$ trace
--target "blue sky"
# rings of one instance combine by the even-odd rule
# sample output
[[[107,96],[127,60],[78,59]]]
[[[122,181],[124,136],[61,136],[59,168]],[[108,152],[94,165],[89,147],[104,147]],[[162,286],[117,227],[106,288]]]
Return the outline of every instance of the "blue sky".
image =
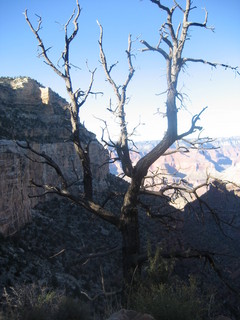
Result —
[[[126,51],[128,34],[131,33],[133,38],[143,39],[155,46],[158,42],[158,31],[166,15],[148,0],[100,0],[79,0],[80,4],[83,9],[81,13],[79,35],[73,44],[71,50],[71,62],[82,70],[72,69],[72,77],[76,87],[87,88],[90,79],[90,75],[86,67],[86,59],[90,69],[97,68],[94,90],[104,92],[104,96],[90,97],[82,110],[81,117],[88,129],[96,133],[99,137],[101,133],[101,123],[95,118],[102,118],[107,119],[114,138],[118,131],[115,128],[115,124],[106,110],[108,106],[110,96],[114,100],[111,88],[106,82],[104,74],[99,61],[99,51],[98,44],[99,30],[96,19],[104,26],[104,48],[110,65],[119,60],[119,64],[113,72],[119,84],[124,81],[127,74]],[[49,67],[44,64],[42,59],[37,58],[37,43],[24,18],[23,11],[27,9],[31,21],[36,24],[36,18],[35,13],[42,16],[43,24],[41,35],[47,47],[52,46],[50,54],[53,61],[57,62],[64,45],[63,26],[70,16],[75,6],[75,0],[13,0],[9,1],[1,0],[0,5],[0,35],[1,39],[0,50],[0,76],[28,76],[51,88],[62,96],[67,97],[62,79],[58,78]],[[208,109],[203,113],[201,123],[204,127],[204,133],[213,137],[240,135],[239,124],[240,120],[240,76],[235,76],[234,72],[219,68],[214,70],[209,66],[193,63],[181,75],[179,82],[179,89],[188,96],[185,102],[186,108],[179,111],[179,133],[188,128],[192,116],[207,105]],[[205,7],[209,13],[208,25],[215,27],[215,32],[201,28],[193,28],[190,34],[191,38],[185,45],[185,56],[230,64],[234,66],[240,66],[240,21],[239,17],[240,7],[240,0],[221,1],[217,0],[194,0],[194,5],[199,7],[192,12],[192,19],[203,23],[205,12],[201,9]],[[134,44],[134,51],[135,57],[133,61],[136,73],[129,87],[128,93],[130,100],[127,106],[128,119],[130,128],[136,126],[139,122],[146,123],[138,128],[137,140],[160,139],[165,129],[165,120],[156,114],[157,108],[164,113],[165,107],[165,96],[156,96],[166,88],[164,59],[157,53],[141,52],[142,45],[137,40]],[[166,0],[162,3],[173,3],[170,0]],[[180,0],[181,5],[185,2]]]

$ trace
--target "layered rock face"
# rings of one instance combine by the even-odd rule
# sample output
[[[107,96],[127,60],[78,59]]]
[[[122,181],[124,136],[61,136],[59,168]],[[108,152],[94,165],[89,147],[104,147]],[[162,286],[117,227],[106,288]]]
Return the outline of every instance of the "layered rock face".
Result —
[[[206,181],[207,173],[211,173],[215,177],[235,182],[236,184],[240,184],[240,137],[233,137],[229,138],[221,138],[217,139],[213,142],[206,145],[208,149],[202,150],[193,149],[189,152],[181,152],[175,153],[159,158],[150,168],[151,172],[156,172],[158,169],[161,174],[161,177],[165,175],[170,182],[182,179],[186,180],[190,184],[198,185]],[[130,157],[135,164],[140,158],[148,153],[156,146],[159,141],[144,141],[135,143],[138,152],[133,152]],[[111,164],[110,170],[115,174],[119,174],[123,172],[118,162]],[[189,144],[185,144],[185,148],[189,148]],[[172,150],[176,147],[173,145]],[[184,146],[183,142],[180,144]]]
[[[40,162],[44,160],[17,146],[16,141],[20,141],[24,145],[25,141],[29,142],[31,147],[39,152],[43,152],[56,161],[68,179],[70,183],[78,181],[78,189],[81,188],[82,170],[80,162],[75,152],[73,144],[69,139],[71,130],[69,113],[66,107],[67,102],[49,89],[42,86],[34,80],[26,78],[1,78],[0,81],[0,234],[7,235],[12,234],[18,230],[22,225],[31,220],[31,209],[38,201],[42,201],[42,198],[29,198],[29,195],[41,194],[42,190],[38,190],[30,187],[30,180],[32,180],[37,184],[51,184],[56,185],[58,182],[58,178],[54,170],[46,164]],[[91,164],[96,188],[100,187],[104,188],[104,182],[109,171],[106,162],[108,154],[101,144],[96,140],[95,135],[89,132],[82,126],[81,134],[85,143],[89,143]]]

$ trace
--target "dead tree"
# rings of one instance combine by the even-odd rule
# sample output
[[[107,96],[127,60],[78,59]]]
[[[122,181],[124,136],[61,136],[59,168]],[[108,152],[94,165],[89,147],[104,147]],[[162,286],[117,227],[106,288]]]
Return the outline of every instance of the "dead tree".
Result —
[[[198,114],[193,117],[188,131],[182,133],[178,133],[178,124],[177,113],[178,115],[177,100],[179,95],[178,88],[178,77],[185,64],[189,62],[195,62],[207,64],[214,67],[220,66],[234,70],[238,69],[228,65],[220,64],[200,59],[187,58],[183,57],[183,49],[191,27],[200,27],[208,29],[207,22],[208,12],[205,13],[205,19],[203,23],[193,22],[189,22],[189,12],[196,8],[192,6],[192,0],[186,0],[186,7],[182,8],[175,0],[173,7],[166,7],[158,0],[151,0],[160,10],[165,12],[167,16],[166,22],[161,26],[160,33],[160,39],[156,46],[150,45],[147,41],[143,40],[141,42],[144,46],[143,51],[155,51],[160,54],[160,57],[165,59],[166,63],[167,79],[167,96],[166,103],[167,131],[162,139],[150,152],[140,159],[133,168],[130,158],[130,149],[128,145],[129,135],[125,118],[126,91],[129,83],[134,73],[134,69],[132,64],[131,39],[130,35],[128,49],[126,50],[129,67],[129,73],[125,82],[121,87],[117,85],[111,75],[112,68],[116,65],[108,66],[106,58],[103,48],[103,30],[100,24],[100,37],[99,41],[101,62],[108,81],[111,85],[116,96],[117,106],[114,110],[116,117],[120,118],[120,135],[117,143],[108,143],[109,146],[115,148],[118,159],[121,163],[124,174],[130,178],[131,180],[128,190],[125,195],[121,211],[121,229],[123,240],[123,266],[125,278],[129,276],[129,270],[136,267],[136,256],[138,256],[140,247],[138,225],[138,198],[140,193],[145,191],[142,188],[142,183],[151,165],[160,157],[165,155],[174,142],[180,140],[196,131],[203,130],[197,123],[200,117],[205,108]],[[173,23],[173,15],[178,9],[182,12],[183,18],[175,30]],[[167,44],[168,52],[161,48],[162,43]]]
[[[49,58],[48,53],[49,48],[46,48],[41,38],[39,33],[42,27],[42,18],[38,16],[38,23],[37,28],[34,28],[28,17],[27,10],[25,10],[25,18],[37,40],[42,53],[38,55],[43,57],[46,64],[50,66],[54,72],[64,80],[66,87],[66,89],[70,99],[70,104],[67,106],[70,113],[72,133],[72,139],[77,153],[82,164],[83,172],[83,181],[85,194],[86,198],[91,199],[93,194],[92,185],[92,177],[90,165],[90,161],[88,148],[85,144],[81,137],[80,113],[80,109],[85,103],[91,91],[94,78],[95,70],[91,71],[91,78],[90,83],[86,91],[81,90],[80,88],[75,91],[73,89],[70,70],[71,70],[70,55],[70,44],[75,38],[79,29],[78,22],[80,15],[81,9],[77,0],[77,11],[75,14],[75,10],[67,22],[64,27],[65,35],[65,47],[61,55],[61,58],[63,62],[63,71]],[[68,35],[68,28],[71,21],[73,21],[74,27],[73,32]]]
[[[132,62],[132,40],[130,35],[128,41],[128,47],[126,51],[129,69],[125,82],[120,86],[116,84],[111,73],[116,64],[109,66],[103,48],[103,28],[99,23],[100,37],[99,42],[101,62],[107,79],[111,85],[116,96],[117,104],[116,108],[111,110],[119,120],[120,128],[119,139],[115,142],[109,138],[106,143],[116,150],[117,158],[121,163],[124,174],[130,179],[129,187],[123,197],[121,209],[118,214],[107,210],[101,205],[92,200],[92,179],[89,155],[81,140],[79,116],[80,108],[86,101],[91,91],[95,71],[92,72],[92,78],[87,91],[78,90],[73,93],[70,71],[70,65],[69,46],[78,33],[78,20],[81,10],[77,0],[77,13],[72,15],[65,26],[65,48],[62,54],[62,59],[64,63],[64,72],[58,69],[49,58],[47,51],[39,34],[42,21],[39,17],[38,27],[34,29],[25,11],[25,17],[40,46],[41,54],[47,64],[66,82],[66,88],[70,98],[69,110],[71,115],[72,131],[73,139],[79,159],[82,163],[84,175],[84,194],[74,195],[69,191],[67,182],[59,166],[51,159],[43,154],[37,154],[55,170],[62,181],[61,187],[42,185],[36,187],[43,187],[47,193],[56,193],[87,209],[96,215],[115,226],[122,235],[123,277],[129,283],[141,260],[139,226],[139,196],[143,193],[152,193],[143,189],[143,182],[151,165],[160,157],[166,154],[173,143],[184,138],[194,132],[201,130],[197,123],[204,109],[198,114],[193,117],[188,130],[182,133],[178,133],[178,115],[177,100],[179,96],[178,87],[178,77],[184,66],[189,62],[202,63],[215,67],[219,66],[237,71],[237,68],[200,59],[187,58],[183,56],[183,52],[190,28],[197,27],[208,29],[207,20],[209,14],[205,13],[205,19],[203,23],[189,21],[189,12],[194,9],[191,0],[186,0],[186,8],[182,7],[174,0],[172,7],[167,7],[159,0],[150,0],[160,11],[166,13],[166,21],[161,27],[159,41],[155,47],[144,40],[140,41],[144,46],[143,51],[154,51],[160,54],[159,57],[165,59],[167,74],[167,91],[166,106],[167,128],[163,138],[149,153],[143,156],[134,166],[131,161],[129,144],[131,135],[128,131],[125,115],[125,107],[127,99],[127,88],[134,75],[134,68]],[[173,23],[173,16],[177,11],[182,13],[182,20],[176,28]],[[75,27],[73,33],[68,37],[68,26],[72,20]],[[162,42],[166,45],[168,50],[161,49]]]

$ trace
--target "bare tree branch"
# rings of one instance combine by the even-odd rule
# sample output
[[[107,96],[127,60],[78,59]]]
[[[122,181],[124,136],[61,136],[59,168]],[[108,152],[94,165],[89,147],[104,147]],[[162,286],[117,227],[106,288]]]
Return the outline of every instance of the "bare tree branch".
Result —
[[[184,13],[184,9],[182,8],[176,0],[174,0],[175,5]]]
[[[92,87],[94,79],[95,71],[96,73],[96,68],[92,71],[89,70],[89,71],[91,74],[91,80],[88,88],[82,100],[79,104],[79,107],[83,106],[85,103],[88,97],[91,92]]]
[[[196,126],[197,121],[200,120],[200,117],[203,112],[208,108],[206,107],[202,109],[200,113],[194,116],[193,116],[192,120],[192,124],[189,130],[186,132],[177,136],[179,137],[176,139],[180,140],[186,136],[187,136],[196,131],[197,130],[202,130],[202,127],[198,126]]]
[[[103,29],[100,23],[97,20],[100,30],[99,46],[100,48],[100,57],[103,68],[108,81],[111,85],[116,96],[117,100],[117,108],[115,112],[117,117],[119,118],[120,124],[120,135],[117,143],[114,144],[114,148],[115,148],[122,165],[123,171],[127,176],[131,177],[133,168],[131,162],[129,149],[128,142],[129,134],[128,134],[126,118],[125,111],[125,107],[127,100],[126,95],[126,91],[129,84],[133,76],[135,71],[132,64],[132,42],[131,35],[129,35],[128,42],[128,48],[126,51],[129,69],[127,77],[124,84],[121,87],[121,92],[119,86],[117,86],[110,73],[113,66],[108,68],[106,57],[103,48]]]
[[[183,65],[184,64],[188,62],[202,63],[205,64],[209,65],[215,68],[219,66],[220,67],[224,67],[222,68],[229,69],[235,71],[240,75],[240,72],[238,70],[239,67],[238,66],[236,67],[231,66],[231,65],[221,63],[206,61],[208,60],[193,58],[183,58],[182,61]]]
[[[202,27],[207,29],[211,29],[209,30],[214,31],[214,27],[208,27],[207,25],[208,17],[208,13],[206,9],[207,8],[204,8],[205,14],[205,19],[203,23],[192,22],[188,22],[188,25],[189,27],[193,26]]]
[[[45,162],[41,162],[48,165],[53,168],[56,172],[57,174],[60,178],[62,182],[62,186],[63,188],[67,188],[68,187],[67,180],[64,175],[62,171],[56,162],[49,156],[42,152],[42,153],[37,151],[30,146],[29,142],[26,142],[26,145],[24,145],[18,142],[16,142],[18,146],[22,148],[22,149],[26,149],[30,151],[40,157],[44,158],[45,160]]]
[[[65,85],[71,102],[68,106],[70,112],[71,120],[71,126],[74,145],[79,158],[82,164],[83,168],[83,173],[84,177],[83,180],[85,192],[87,197],[91,199],[93,195],[92,182],[92,177],[90,161],[89,155],[86,146],[84,146],[85,141],[82,141],[80,125],[79,112],[80,108],[86,101],[91,91],[92,86],[94,78],[95,70],[91,73],[91,80],[88,89],[84,94],[81,102],[78,101],[83,92],[79,88],[75,93],[73,90],[70,71],[70,44],[74,39],[79,31],[78,20],[80,16],[81,10],[78,0],[76,0],[77,8],[77,13],[75,14],[76,11],[74,10],[64,27],[65,37],[65,48],[62,54],[63,64],[65,72],[63,73],[59,70],[49,58],[42,40],[39,34],[41,28],[42,20],[40,16],[37,29],[34,29],[29,19],[27,13],[27,9],[25,12],[25,18],[27,22],[38,41],[40,47],[42,51],[42,56],[44,57],[45,61],[53,70],[57,74],[65,81]],[[68,37],[68,30],[69,24],[73,19],[74,28],[73,32]]]
[[[24,12],[25,18],[29,26],[36,38],[39,44],[39,46],[41,49],[42,53],[41,53],[44,58],[46,62],[58,75],[64,79],[65,79],[65,75],[59,70],[49,58],[47,54],[47,52],[49,49],[49,48],[46,50],[42,40],[39,35],[39,31],[41,30],[42,18],[38,16],[39,18],[38,22],[38,26],[35,30],[34,28],[30,21],[28,17],[27,10],[25,10],[25,14]]]
[[[160,0],[151,0],[151,2],[156,4],[159,8],[165,11],[169,14],[170,14],[170,10],[169,7],[167,7],[163,5],[162,5]]]
[[[169,60],[169,56],[166,52],[166,51],[162,49],[157,46],[156,47],[152,47],[147,41],[143,40],[139,41],[144,45],[147,47],[141,50],[142,52],[147,51],[156,51],[160,53],[166,60]]]
[[[99,44],[100,50],[100,56],[101,62],[105,72],[107,79],[112,86],[114,90],[115,94],[117,97],[119,101],[121,101],[121,97],[119,92],[119,88],[114,81],[110,75],[110,73],[114,65],[112,65],[109,69],[108,66],[105,54],[103,50],[103,44],[102,46],[103,36],[103,29],[100,23],[97,21],[98,26],[99,24],[100,32]]]

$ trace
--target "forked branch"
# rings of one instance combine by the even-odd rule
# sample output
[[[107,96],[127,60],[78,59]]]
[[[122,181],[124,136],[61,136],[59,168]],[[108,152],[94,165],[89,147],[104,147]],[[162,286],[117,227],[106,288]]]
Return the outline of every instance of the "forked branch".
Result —
[[[90,200],[93,194],[92,185],[92,178],[90,160],[87,146],[85,147],[86,142],[81,135],[80,124],[80,109],[86,101],[91,91],[93,83],[95,71],[90,71],[91,75],[91,80],[88,89],[85,91],[79,89],[74,92],[72,85],[70,70],[71,69],[70,56],[70,44],[77,36],[79,29],[78,21],[80,16],[81,10],[78,0],[76,0],[77,10],[74,10],[64,27],[65,35],[65,46],[61,56],[63,63],[64,72],[54,64],[48,55],[48,49],[46,49],[39,33],[41,29],[42,21],[41,17],[39,17],[37,29],[35,29],[29,19],[27,13],[27,9],[25,12],[25,18],[37,40],[41,49],[41,52],[46,64],[50,66],[56,74],[60,76],[65,82],[66,89],[70,99],[70,103],[67,105],[71,118],[71,123],[72,137],[76,151],[83,168],[83,182],[86,195]],[[74,30],[68,36],[68,28],[71,21],[73,22]]]
[[[202,127],[196,125],[197,121],[200,120],[200,117],[203,112],[208,108],[206,107],[204,108],[203,108],[199,114],[194,115],[192,119],[192,123],[190,128],[187,132],[181,133],[183,134],[178,135],[177,140],[180,140],[186,136],[187,136],[198,130],[201,131],[202,129]]]
[[[129,35],[128,42],[128,48],[126,51],[129,69],[127,77],[123,85],[119,87],[114,80],[111,74],[111,70],[116,64],[111,65],[109,69],[106,57],[103,48],[103,29],[101,24],[97,20],[100,30],[99,44],[100,50],[100,58],[107,80],[111,85],[117,99],[117,109],[112,113],[119,119],[120,131],[120,135],[118,141],[114,144],[114,148],[118,155],[118,157],[121,162],[124,173],[131,178],[133,168],[132,163],[130,157],[130,152],[128,144],[129,135],[128,133],[126,117],[125,110],[125,106],[127,102],[127,98],[126,94],[127,88],[133,76],[135,71],[133,67],[132,60],[132,42],[131,35]],[[112,108],[110,111],[112,112]]]
[[[29,142],[25,142],[27,143],[25,145],[20,143],[21,142],[16,142],[19,147],[23,149],[28,150],[39,157],[43,158],[46,161],[42,162],[42,163],[47,165],[53,168],[60,179],[62,183],[62,187],[65,189],[68,188],[67,180],[64,175],[61,169],[57,163],[49,156],[43,152],[40,152],[36,150],[30,146]]]
[[[147,51],[155,51],[159,53],[167,60],[169,60],[170,59],[168,53],[157,45],[156,47],[151,46],[147,41],[143,40],[139,41],[144,45],[145,45],[146,48],[144,48],[141,50],[142,52]]]
[[[97,204],[92,201],[87,199],[84,195],[79,194],[76,196],[71,192],[69,191],[69,187],[73,184],[68,184],[66,179],[62,171],[56,161],[54,161],[51,157],[47,155],[43,152],[40,152],[31,147],[29,143],[24,144],[17,142],[17,145],[22,148],[28,150],[37,156],[46,160],[41,163],[46,164],[54,169],[61,182],[62,182],[60,186],[48,184],[49,183],[38,183],[31,181],[32,186],[45,190],[42,194],[33,196],[30,197],[40,197],[50,193],[54,193],[60,196],[68,199],[79,206],[83,207],[102,219],[106,221],[119,228],[120,224],[120,221],[118,217],[109,211],[105,209],[100,205]]]
[[[27,10],[27,8],[24,13],[25,17],[26,20],[31,30],[35,36],[39,44],[40,50],[41,48],[41,53],[44,58],[46,63],[54,70],[54,72],[64,79],[65,79],[65,75],[60,71],[50,59],[47,52],[50,49],[45,49],[45,46],[40,36],[39,35],[39,31],[41,30],[42,20],[42,19],[39,15],[38,18],[38,25],[36,29],[33,26],[28,17]]]

